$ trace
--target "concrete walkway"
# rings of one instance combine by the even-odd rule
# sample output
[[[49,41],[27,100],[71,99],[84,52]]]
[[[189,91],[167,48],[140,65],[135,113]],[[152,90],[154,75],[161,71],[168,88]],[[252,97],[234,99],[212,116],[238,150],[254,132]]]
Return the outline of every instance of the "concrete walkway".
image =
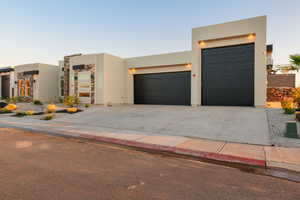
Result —
[[[116,144],[130,146],[149,150],[162,151],[171,153],[180,154],[201,158],[227,162],[234,163],[239,163],[262,167],[287,169],[300,172],[300,148],[289,148],[254,145],[217,141],[199,139],[195,139],[179,136],[169,136],[153,134],[142,134],[137,131],[119,129],[95,127],[91,126],[85,126],[80,124],[60,122],[44,121],[27,118],[23,118],[21,122],[17,122],[12,118],[0,118],[0,127],[7,127],[18,128],[55,135],[89,139]]]

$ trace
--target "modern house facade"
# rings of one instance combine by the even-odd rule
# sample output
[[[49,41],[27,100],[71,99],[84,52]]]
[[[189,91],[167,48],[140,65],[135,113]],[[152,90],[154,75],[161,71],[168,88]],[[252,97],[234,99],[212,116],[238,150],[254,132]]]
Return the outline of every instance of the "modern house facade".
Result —
[[[32,100],[39,100],[45,102],[49,102],[57,100],[59,92],[58,89],[59,67],[54,65],[45,64],[39,63],[35,63],[31,64],[27,64],[15,66],[14,77],[15,75],[15,96],[27,97]]]
[[[0,68],[0,95],[1,99],[6,99],[11,97],[14,96],[14,69],[11,67],[7,67],[5,68]]]
[[[84,103],[101,104],[152,104],[175,105],[186,105],[199,106],[203,105],[226,106],[265,106],[266,96],[267,71],[266,66],[267,62],[266,39],[266,16],[253,18],[192,29],[191,51],[177,52],[173,53],[138,57],[124,59],[110,54],[93,54],[85,55],[79,54],[64,57],[64,62],[60,62],[63,67],[64,80],[61,80],[60,89],[64,95],[77,95]]]

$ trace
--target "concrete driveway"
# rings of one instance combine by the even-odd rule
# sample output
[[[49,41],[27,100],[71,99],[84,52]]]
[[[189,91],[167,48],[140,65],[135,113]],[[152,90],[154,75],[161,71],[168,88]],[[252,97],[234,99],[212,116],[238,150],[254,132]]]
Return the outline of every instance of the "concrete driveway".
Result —
[[[261,108],[239,107],[199,107],[197,108],[181,106],[168,106],[146,105],[133,105],[131,106],[117,106],[111,107],[95,106],[90,108],[84,112],[55,119],[54,121],[60,121],[81,124],[85,126],[89,126],[127,130],[134,130],[142,133],[182,136],[227,141],[253,144],[270,145],[270,139],[267,119],[265,109]]]

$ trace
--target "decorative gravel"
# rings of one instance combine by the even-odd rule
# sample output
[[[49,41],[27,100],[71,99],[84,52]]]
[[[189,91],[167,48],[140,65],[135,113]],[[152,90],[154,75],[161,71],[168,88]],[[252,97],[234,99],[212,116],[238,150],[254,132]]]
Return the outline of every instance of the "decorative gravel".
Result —
[[[284,114],[282,109],[267,108],[266,111],[269,123],[270,132],[272,143],[277,146],[296,147],[300,147],[300,139],[286,138],[284,135],[286,128],[286,122],[289,121],[296,121],[295,119],[295,115],[291,114],[293,115]],[[297,122],[297,127],[299,138],[300,136],[300,122]]]

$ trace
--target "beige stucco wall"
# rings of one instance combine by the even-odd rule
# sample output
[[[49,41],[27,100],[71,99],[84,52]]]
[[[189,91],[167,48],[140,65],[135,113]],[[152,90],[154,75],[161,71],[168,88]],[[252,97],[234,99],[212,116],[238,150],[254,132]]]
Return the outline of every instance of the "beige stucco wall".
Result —
[[[104,104],[122,104],[127,102],[126,86],[125,73],[127,73],[127,69],[125,67],[125,61],[121,58],[107,54],[104,54]]]
[[[96,68],[95,81],[96,81],[95,96],[95,100],[96,104],[119,103],[133,103],[133,78],[134,74],[154,73],[184,71],[192,71],[191,104],[195,106],[201,105],[201,49],[206,48],[217,47],[250,43],[255,42],[255,81],[254,79],[255,95],[254,100],[255,106],[264,106],[266,99],[266,16],[262,16],[253,18],[192,29],[192,50],[165,54],[128,58],[124,59],[107,54],[91,54],[72,57],[70,60],[70,66],[84,64],[95,64]],[[72,70],[70,70],[70,94],[75,93],[72,89],[74,83]],[[255,34],[253,38],[247,37],[251,34]],[[204,45],[199,44],[200,41],[205,41]]]
[[[41,64],[39,64],[39,74],[37,79],[38,87],[38,95],[37,99],[42,101],[45,102],[54,102],[58,100],[59,94],[58,77],[59,79],[59,67],[55,65]]]
[[[45,102],[51,102],[57,100],[58,94],[58,89],[59,89],[58,85],[59,67],[55,65],[44,64],[40,63],[32,63],[34,64],[29,64],[19,65],[15,67],[15,74],[14,76],[16,81],[18,80],[17,78],[17,74],[23,72],[37,70],[39,71],[39,73],[36,77],[33,92],[33,99],[39,100]],[[16,84],[14,88],[15,92],[14,91],[16,97],[17,95],[17,86]]]
[[[129,58],[125,59],[127,68],[139,68],[146,67],[165,66],[179,64],[191,63],[192,59],[192,52],[190,51],[185,51],[181,52],[169,53],[165,54],[153,55],[138,57]]]
[[[118,57],[112,55],[101,53],[103,54],[91,54],[72,57],[70,60],[70,67],[71,65],[70,74],[70,95],[74,95],[74,73],[71,66],[84,64],[85,65],[91,64],[95,64],[96,68],[95,79],[95,104],[120,104],[125,103],[127,98],[126,94],[125,77],[125,73],[127,71],[124,60]]]
[[[253,18],[220,24],[196,28],[192,29],[192,74],[196,75],[192,79],[192,106],[201,105],[201,75],[200,77],[201,69],[201,49],[220,46],[224,46],[248,43],[255,42],[255,64],[254,68],[255,74],[254,86],[255,92],[254,102],[255,106],[264,106],[266,99],[266,30],[266,16],[262,16]],[[255,34],[254,38],[249,39],[249,34]],[[204,41],[204,45],[199,45],[199,41]]]
[[[126,65],[127,69],[126,76],[127,84],[126,82],[127,88],[127,104],[134,104],[134,74],[160,73],[166,72],[191,71],[191,65],[187,65],[192,62],[191,55],[192,51],[183,51],[185,52],[180,52],[164,54],[156,55],[145,56],[141,57],[129,58],[126,59]]]
[[[159,66],[154,67],[138,68],[135,69],[134,73],[129,69],[128,68],[127,77],[127,97],[128,95],[127,103],[129,104],[133,104],[134,102],[134,75],[137,74],[146,74],[155,73],[174,72],[187,71],[191,71],[191,69],[189,65],[185,64],[179,64],[177,65]]]
[[[28,71],[39,70],[39,63],[32,63],[30,64],[26,64],[15,66],[15,79],[17,82],[15,85],[14,89],[15,91],[15,96],[18,96],[18,82],[17,74],[20,73]],[[39,98],[39,83],[38,79],[34,79],[36,80],[34,84],[33,94],[33,98],[39,100],[43,101],[43,100]]]
[[[77,56],[70,58],[70,95],[74,95],[74,73],[71,66],[85,64],[83,65],[93,64],[96,66],[95,79],[95,104],[104,104],[104,74],[103,76],[104,70],[104,54],[89,54],[85,55]]]

